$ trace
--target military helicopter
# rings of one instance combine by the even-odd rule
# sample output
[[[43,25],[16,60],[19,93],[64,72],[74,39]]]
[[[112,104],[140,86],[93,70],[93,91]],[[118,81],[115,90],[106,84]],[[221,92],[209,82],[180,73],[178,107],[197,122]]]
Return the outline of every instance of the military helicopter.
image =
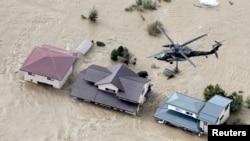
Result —
[[[171,64],[173,64],[174,60],[176,63],[176,67],[175,71],[178,71],[178,61],[189,61],[189,62],[193,67],[197,67],[196,66],[189,58],[199,56],[203,56],[207,57],[207,55],[214,54],[218,58],[217,50],[218,50],[220,46],[222,46],[221,42],[215,41],[216,45],[215,43],[212,47],[214,48],[210,51],[194,51],[187,46],[189,44],[193,42],[206,36],[208,35],[206,34],[204,34],[197,37],[182,44],[178,43],[174,43],[173,41],[165,32],[160,26],[157,26],[157,29],[163,34],[164,34],[171,43],[172,44],[164,45],[162,46],[165,47],[170,48],[165,50],[164,50],[154,55],[148,57],[148,58],[152,58],[152,57],[158,60],[160,60],[168,62]]]

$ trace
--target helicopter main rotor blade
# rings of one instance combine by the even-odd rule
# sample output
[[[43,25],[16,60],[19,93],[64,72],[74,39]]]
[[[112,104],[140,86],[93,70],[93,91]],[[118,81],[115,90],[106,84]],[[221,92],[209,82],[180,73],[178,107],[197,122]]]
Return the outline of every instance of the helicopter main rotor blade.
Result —
[[[189,61],[189,63],[193,65],[193,67],[197,68],[196,67],[196,66],[184,53],[180,50],[177,51],[185,58],[185,59]]]
[[[173,40],[166,34],[164,30],[163,31],[159,25],[157,25],[157,29],[168,38],[169,41],[173,44],[174,44]]]
[[[158,53],[147,57],[147,58],[151,58],[160,57],[164,55],[166,51],[167,50],[164,50]]]
[[[207,36],[207,34],[203,34],[203,35],[197,37],[187,42],[182,44],[181,46],[185,46],[201,38],[205,36]]]

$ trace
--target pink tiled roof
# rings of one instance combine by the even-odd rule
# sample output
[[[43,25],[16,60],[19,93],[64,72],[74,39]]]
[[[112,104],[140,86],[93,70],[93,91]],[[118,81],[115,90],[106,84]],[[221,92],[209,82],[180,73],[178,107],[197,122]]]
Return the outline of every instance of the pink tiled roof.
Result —
[[[62,80],[66,74],[67,72],[76,60],[76,53],[48,45],[44,45],[41,47],[35,47],[20,69],[21,70],[26,72],[30,72],[39,75],[52,78],[58,80]]]

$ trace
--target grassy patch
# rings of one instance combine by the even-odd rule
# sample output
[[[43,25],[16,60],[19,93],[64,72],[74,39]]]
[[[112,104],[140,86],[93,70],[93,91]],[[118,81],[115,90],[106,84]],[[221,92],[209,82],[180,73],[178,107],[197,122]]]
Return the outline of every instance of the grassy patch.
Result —
[[[125,8],[125,11],[131,11],[135,10],[140,11],[142,12],[144,9],[151,10],[155,10],[157,9],[157,5],[156,1],[150,0],[137,0],[134,2],[136,3],[129,6],[130,7]]]

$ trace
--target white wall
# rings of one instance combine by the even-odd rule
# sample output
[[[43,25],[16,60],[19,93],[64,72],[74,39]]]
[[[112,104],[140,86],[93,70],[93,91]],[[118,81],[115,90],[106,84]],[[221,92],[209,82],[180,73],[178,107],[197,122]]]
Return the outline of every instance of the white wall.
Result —
[[[59,85],[58,85],[60,89],[63,85],[64,85],[68,78],[71,74],[73,70],[73,66],[72,65],[66,74],[62,81],[59,81]]]
[[[112,84],[110,83],[106,83],[108,84],[102,84],[98,85],[98,89],[105,91],[106,91],[106,88],[116,91],[113,93],[117,93],[118,92],[118,88]]]
[[[226,109],[228,110],[223,109],[220,115],[218,121],[214,124],[217,125],[222,124],[229,118],[230,112],[230,104],[228,108]],[[204,121],[200,121],[200,128],[202,128],[205,134],[206,133],[207,135],[208,129],[208,125],[203,123],[206,123]],[[221,120],[222,115],[223,117]]]
[[[200,120],[199,126],[203,131],[206,135],[208,132],[208,127],[207,122],[201,121]]]
[[[149,83],[145,83],[143,90],[140,95],[138,103],[143,104],[145,101],[145,96],[147,92],[149,89],[150,84]]]
[[[46,79],[48,78],[40,75],[35,74],[31,75],[28,74],[28,72],[24,72],[24,79],[25,81],[29,81],[34,83],[38,83],[39,82],[44,83],[50,85],[51,85],[55,88],[56,88],[60,89],[64,84],[69,76],[72,72],[72,67],[71,67],[66,74],[63,80],[62,81],[56,80],[54,79],[53,81]]]
[[[197,119],[197,115],[194,113],[191,114],[193,115],[187,114],[187,112],[192,113],[190,112],[185,110],[174,106],[172,105],[168,105],[168,108],[169,110],[173,110],[180,113],[190,116],[196,119]]]
[[[230,104],[229,107],[227,108],[227,110],[223,109],[222,113],[220,114],[219,120],[218,120],[217,124],[223,124],[229,118],[229,115],[230,115]],[[220,118],[223,116],[223,118],[220,120]],[[223,115],[224,115],[224,116]]]

